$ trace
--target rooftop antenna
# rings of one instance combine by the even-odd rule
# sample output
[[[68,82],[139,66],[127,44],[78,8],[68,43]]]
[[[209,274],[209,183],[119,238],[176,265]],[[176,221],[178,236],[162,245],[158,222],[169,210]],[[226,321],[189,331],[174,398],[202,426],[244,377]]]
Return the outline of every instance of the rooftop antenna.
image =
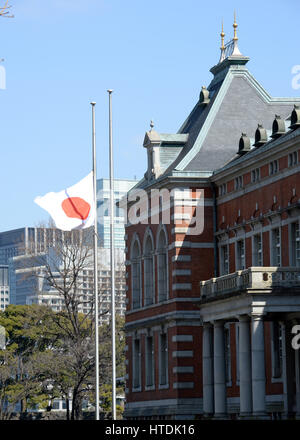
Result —
[[[8,4],[8,0],[6,0],[5,5],[2,7],[0,7],[0,16],[2,16],[8,18],[14,18],[14,15],[10,15],[10,11],[8,10],[12,7],[9,5]]]

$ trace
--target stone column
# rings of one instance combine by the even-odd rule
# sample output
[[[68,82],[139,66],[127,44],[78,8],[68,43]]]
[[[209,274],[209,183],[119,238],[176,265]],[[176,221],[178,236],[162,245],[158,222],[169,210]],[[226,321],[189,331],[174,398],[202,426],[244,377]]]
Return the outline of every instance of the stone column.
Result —
[[[225,417],[227,414],[226,381],[226,375],[225,352],[224,329],[224,321],[215,321],[214,324],[214,397],[215,417]]]
[[[203,350],[202,359],[203,365],[203,411],[205,416],[209,416],[213,415],[214,411],[214,388],[213,365],[213,326],[209,323],[204,323],[203,328]]]
[[[265,384],[266,380],[265,375],[265,362],[264,339],[264,326],[263,315],[253,315],[252,318],[252,392],[253,412],[253,416],[264,416],[266,412],[265,395]]]
[[[239,317],[239,356],[238,363],[239,361],[240,381],[240,417],[246,417],[252,415],[252,380],[251,357],[250,330],[250,319],[248,315],[244,315]]]

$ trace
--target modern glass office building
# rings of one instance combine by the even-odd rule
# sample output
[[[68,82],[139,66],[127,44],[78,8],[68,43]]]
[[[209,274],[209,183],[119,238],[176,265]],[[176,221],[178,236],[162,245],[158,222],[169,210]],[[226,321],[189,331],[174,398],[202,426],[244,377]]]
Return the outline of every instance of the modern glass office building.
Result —
[[[97,179],[97,205],[98,227],[99,244],[101,247],[108,248],[110,247],[110,215],[109,211],[110,205],[109,199],[110,193],[109,179]],[[136,180],[128,180],[114,179],[114,226],[115,224],[114,234],[115,238],[114,243],[116,248],[125,248],[124,233],[125,235],[124,222],[124,214],[123,209],[117,206],[117,202],[134,186],[139,182]]]
[[[6,307],[9,303],[9,292],[8,271],[8,266],[4,265],[0,265],[0,311],[4,311]]]

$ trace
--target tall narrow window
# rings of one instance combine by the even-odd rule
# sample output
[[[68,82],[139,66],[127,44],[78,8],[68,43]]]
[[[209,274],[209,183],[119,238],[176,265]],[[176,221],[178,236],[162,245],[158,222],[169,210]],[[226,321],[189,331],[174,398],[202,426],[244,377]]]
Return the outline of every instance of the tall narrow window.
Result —
[[[245,269],[245,244],[244,240],[240,240],[238,241],[237,242],[237,257],[236,261],[237,265],[236,269],[238,270],[242,270]]]
[[[272,322],[272,374],[273,378],[280,378],[282,374],[282,338],[281,325],[277,322],[273,321],[275,322]]]
[[[292,258],[291,265],[299,267],[300,265],[300,228],[299,221],[291,224],[291,248]]]
[[[157,275],[158,279],[158,293],[159,301],[163,301],[167,299],[168,295],[168,274],[167,251],[167,244],[165,232],[162,229],[159,235],[158,246],[158,271]]]
[[[146,387],[150,387],[154,385],[154,351],[153,336],[147,336],[146,339]]]
[[[140,388],[141,384],[141,352],[140,339],[134,339],[133,344],[133,388],[135,389]]]
[[[159,361],[159,381],[160,385],[167,385],[168,381],[168,352],[167,339],[167,335],[166,333],[162,333],[161,335],[160,333],[160,339],[159,356],[160,354]]]
[[[145,305],[148,305],[153,304],[154,300],[154,281],[153,258],[153,249],[151,237],[148,235],[145,245],[144,264],[144,277],[145,299]]]
[[[281,246],[280,229],[278,228],[276,228],[271,231],[272,235],[271,236],[272,244],[271,242],[272,248],[272,266],[281,266]]]
[[[229,273],[229,267],[228,250],[228,246],[226,245],[222,246],[221,245],[220,251],[221,249],[221,275],[224,275]]]
[[[262,266],[263,262],[262,245],[262,238],[261,234],[258,234],[253,237],[253,265],[256,266]]]
[[[141,305],[141,259],[140,248],[137,240],[136,240],[132,249],[131,262],[132,284],[132,305],[133,309],[139,308]]]

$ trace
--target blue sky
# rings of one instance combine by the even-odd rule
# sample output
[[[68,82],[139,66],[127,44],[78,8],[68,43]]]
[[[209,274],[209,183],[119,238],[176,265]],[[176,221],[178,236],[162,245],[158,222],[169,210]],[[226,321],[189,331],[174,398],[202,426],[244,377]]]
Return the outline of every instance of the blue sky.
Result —
[[[292,66],[300,64],[299,41],[299,16],[300,8],[298,0],[246,1],[217,0],[210,2],[194,0],[10,0],[15,19],[0,18],[0,53],[6,72],[6,90],[0,90],[1,150],[0,194],[0,231],[26,226],[33,226],[48,219],[48,214],[32,202],[35,196],[62,189],[75,183],[90,172],[91,166],[91,117],[90,100],[96,100],[96,120],[98,177],[108,177],[108,87],[113,89],[113,114],[115,178],[140,178],[146,169],[146,155],[142,145],[144,135],[152,118],[156,130],[162,132],[176,132],[197,100],[202,85],[208,85],[212,77],[209,69],[219,60],[220,32],[221,22],[224,18],[225,42],[233,37],[233,10],[237,12],[239,47],[242,53],[250,57],[249,70],[273,96],[300,96],[300,91],[292,88]]]

